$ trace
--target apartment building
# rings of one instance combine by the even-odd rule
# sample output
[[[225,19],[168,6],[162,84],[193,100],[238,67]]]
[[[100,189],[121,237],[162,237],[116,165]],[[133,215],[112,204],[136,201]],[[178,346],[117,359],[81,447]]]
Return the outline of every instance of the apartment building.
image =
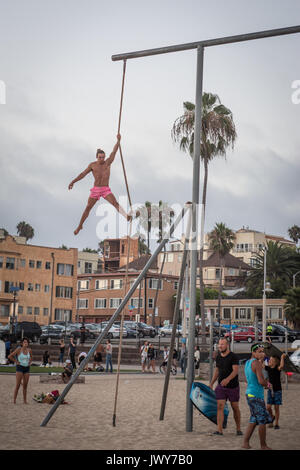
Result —
[[[78,251],[78,253],[77,274],[88,274],[99,273],[104,271],[104,265],[103,261],[98,253],[92,253],[88,251]]]
[[[234,247],[231,251],[231,254],[242,260],[251,266],[253,266],[255,262],[255,255],[261,251],[268,241],[278,242],[283,245],[290,247],[296,247],[295,243],[280,236],[271,235],[261,232],[254,230],[249,229],[249,227],[243,227],[235,232],[236,238],[234,242]]]
[[[78,277],[78,282],[80,287],[77,306],[77,317],[79,321],[92,322],[99,322],[109,320],[136,279],[140,273],[140,270],[136,271],[132,267],[128,271],[127,284],[125,287],[126,275],[125,270],[112,273],[93,274],[89,276],[80,274]],[[138,314],[141,321],[145,321],[151,325],[153,316],[154,316],[156,326],[162,324],[164,320],[172,320],[174,309],[174,294],[176,294],[178,283],[178,277],[175,276],[163,275],[160,281],[158,273],[150,270],[146,277],[135,291],[124,310],[126,320],[135,319]],[[157,300],[155,309],[155,302],[156,290],[159,285]]]
[[[55,320],[71,320],[76,306],[77,253],[76,248],[65,249],[27,244],[25,238],[6,235],[0,230],[0,321],[4,324],[8,323],[13,313],[14,308],[13,295],[10,287],[17,287],[18,289],[15,306],[15,314],[18,321],[35,321],[42,325]]]
[[[103,258],[104,270],[107,272],[111,272],[118,271],[119,268],[127,263],[128,249],[129,240],[130,241],[129,262],[133,261],[134,259],[138,258],[139,254],[139,249],[138,238],[134,237],[131,238],[127,237],[116,239],[105,239],[103,242]]]

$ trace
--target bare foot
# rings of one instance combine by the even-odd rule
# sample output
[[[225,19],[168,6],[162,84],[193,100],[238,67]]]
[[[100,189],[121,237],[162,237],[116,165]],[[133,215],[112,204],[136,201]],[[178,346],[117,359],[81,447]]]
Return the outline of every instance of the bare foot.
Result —
[[[82,226],[79,225],[77,229],[74,231],[74,235],[77,235],[78,234],[81,229],[82,231]]]
[[[262,445],[261,450],[273,450],[270,448],[266,445],[267,446],[263,446]]]
[[[244,445],[243,443],[242,448],[247,449],[251,449],[251,446],[247,443],[245,444]]]

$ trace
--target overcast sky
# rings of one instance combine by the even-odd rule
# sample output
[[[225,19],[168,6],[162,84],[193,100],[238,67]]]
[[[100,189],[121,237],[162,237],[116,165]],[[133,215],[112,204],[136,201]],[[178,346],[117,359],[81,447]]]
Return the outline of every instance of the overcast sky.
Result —
[[[126,223],[117,234],[103,216],[103,203],[95,206],[83,229],[76,238],[73,234],[86,204],[93,181],[91,174],[68,190],[68,184],[95,159],[95,149],[101,147],[109,154],[116,141],[122,73],[122,63],[110,60],[114,54],[300,24],[300,4],[298,0],[226,0],[184,0],[153,0],[149,2],[142,0],[89,0],[85,2],[74,0],[0,0],[0,142],[1,148],[0,225],[15,235],[17,222],[24,220],[35,228],[35,237],[30,243],[50,246],[87,247],[96,248],[100,238],[126,234]],[[210,164],[205,231],[211,230],[216,222],[222,221],[235,230],[245,226],[271,234],[286,236],[288,227],[299,223],[300,189],[299,181],[300,109],[292,84],[300,78],[300,34],[207,48],[204,55],[204,91],[218,94],[223,104],[232,110],[238,136],[234,151]],[[171,141],[171,127],[176,118],[182,114],[184,101],[195,101],[196,50],[128,60],[121,130],[123,154],[133,203],[166,201],[171,205],[180,205],[192,198],[192,160]],[[119,154],[111,170],[111,188],[117,198],[126,194]]]

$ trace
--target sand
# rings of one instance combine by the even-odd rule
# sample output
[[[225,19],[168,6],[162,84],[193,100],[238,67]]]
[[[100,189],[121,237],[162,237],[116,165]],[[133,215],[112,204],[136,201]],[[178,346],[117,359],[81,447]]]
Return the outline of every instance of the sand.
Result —
[[[13,404],[12,399],[15,382],[15,375],[0,375],[0,449],[4,450],[74,450],[240,450],[243,438],[237,436],[232,411],[230,411],[228,426],[223,436],[212,436],[217,427],[194,409],[193,420],[193,432],[185,432],[186,381],[171,377],[164,421],[159,421],[160,410],[164,379],[162,375],[140,374],[121,374],[120,379],[117,412],[116,427],[112,426],[116,380],[116,375],[86,376],[86,384],[74,384],[66,397],[69,405],[60,405],[46,427],[40,426],[49,411],[51,405],[37,403],[31,399],[35,393],[48,392],[54,389],[63,390],[65,385],[54,385],[39,383],[39,376],[31,375],[28,390],[28,405],[23,405],[22,388],[19,392],[17,404]],[[281,409],[280,430],[267,429],[267,443],[273,450],[300,450],[300,413],[299,400],[300,384],[290,383],[287,390],[283,387],[283,397],[284,403]],[[240,405],[242,420],[242,431],[246,429],[249,417],[249,410],[244,395],[246,383],[241,383],[241,398]],[[252,449],[259,449],[258,434],[256,430],[251,441]]]

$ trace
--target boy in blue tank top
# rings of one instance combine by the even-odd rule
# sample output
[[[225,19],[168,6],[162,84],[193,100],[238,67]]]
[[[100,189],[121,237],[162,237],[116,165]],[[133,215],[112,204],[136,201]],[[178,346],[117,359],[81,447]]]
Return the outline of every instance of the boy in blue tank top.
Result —
[[[273,421],[267,410],[264,399],[264,388],[268,388],[268,381],[264,378],[262,370],[262,365],[261,361],[264,356],[264,349],[260,344],[256,343],[252,345],[251,350],[252,355],[245,365],[245,373],[247,384],[246,397],[250,410],[250,420],[244,437],[243,448],[250,449],[250,439],[257,425],[258,425],[258,429],[261,448],[263,450],[270,450],[266,443],[266,424],[267,424]]]

